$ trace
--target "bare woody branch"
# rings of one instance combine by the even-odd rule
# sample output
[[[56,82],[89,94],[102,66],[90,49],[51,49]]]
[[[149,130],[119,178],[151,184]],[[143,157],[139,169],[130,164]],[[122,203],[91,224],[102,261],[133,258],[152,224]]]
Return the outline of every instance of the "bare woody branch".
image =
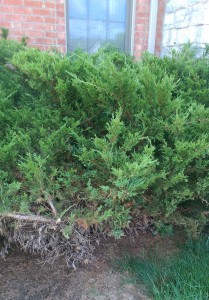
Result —
[[[6,213],[8,214],[0,214],[0,218],[11,218],[16,220],[32,222],[41,223],[45,223],[55,225],[57,225],[57,220],[40,216],[34,215],[27,215],[11,213]]]

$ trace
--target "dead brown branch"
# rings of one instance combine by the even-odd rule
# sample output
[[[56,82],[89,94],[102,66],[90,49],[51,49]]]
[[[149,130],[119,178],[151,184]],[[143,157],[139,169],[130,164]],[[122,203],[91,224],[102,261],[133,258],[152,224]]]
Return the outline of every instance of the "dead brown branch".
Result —
[[[6,213],[8,214],[0,214],[0,218],[11,218],[15,220],[25,221],[29,222],[44,223],[55,225],[57,224],[55,219],[48,218],[36,215],[27,215],[11,213]]]

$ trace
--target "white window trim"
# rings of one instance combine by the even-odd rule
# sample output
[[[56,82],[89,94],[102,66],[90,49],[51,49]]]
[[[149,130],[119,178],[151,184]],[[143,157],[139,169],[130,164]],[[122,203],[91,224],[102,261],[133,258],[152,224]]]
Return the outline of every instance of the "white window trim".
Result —
[[[155,52],[156,36],[157,23],[158,9],[158,0],[151,0],[150,5],[150,10],[149,27],[148,45],[148,51],[152,54],[156,53]]]

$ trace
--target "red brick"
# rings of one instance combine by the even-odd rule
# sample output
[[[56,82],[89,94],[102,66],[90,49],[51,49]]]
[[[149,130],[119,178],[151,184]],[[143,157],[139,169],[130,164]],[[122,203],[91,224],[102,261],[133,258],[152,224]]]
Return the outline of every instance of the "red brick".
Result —
[[[39,45],[44,44],[42,45],[49,44],[53,44],[54,42],[54,40],[52,39],[47,39],[43,37],[39,36],[41,37],[37,37],[35,40],[34,44],[41,44]]]
[[[57,17],[61,17],[64,18],[65,17],[65,13],[64,10],[62,11],[56,11],[56,15]]]
[[[62,24],[60,25],[65,24],[65,18],[59,18],[61,17],[57,18],[56,19],[56,24]]]
[[[22,17],[22,21],[25,22],[32,22],[38,24],[39,24],[45,21],[45,18],[42,16],[25,15],[24,15]]]
[[[37,7],[42,8],[44,3],[45,2],[40,1],[30,0],[24,0],[24,5],[27,7]]]
[[[4,17],[5,20],[12,21],[20,21],[21,20],[21,16],[13,14],[5,14]]]
[[[27,35],[26,34],[25,30],[22,30],[18,28],[19,29],[11,28],[10,31],[10,37],[21,36]]]
[[[137,12],[136,17],[137,18],[147,18],[148,20],[150,13],[149,12],[139,11],[141,12]]]
[[[6,5],[19,5],[17,6],[22,5],[24,4],[23,0],[3,0],[3,4]]]
[[[0,9],[0,12],[1,14],[8,13],[12,12],[13,8],[14,7],[10,7],[8,6],[2,5]]]
[[[65,32],[65,24],[63,25],[56,25],[56,30],[59,32]]]
[[[28,30],[27,32],[28,36],[33,37],[37,37],[37,38],[45,36],[44,35],[44,31],[40,31],[33,29],[35,30]]]
[[[65,2],[65,0],[56,0],[56,3],[59,4],[64,4]],[[79,1],[80,0],[78,0],[78,1]]]
[[[7,21],[9,22],[5,21],[0,21],[0,27],[9,28],[11,28],[11,22]]]
[[[53,3],[52,3],[48,1],[44,3],[46,9],[56,9],[56,6],[55,5],[57,4]]]
[[[52,10],[46,9],[39,9],[33,8],[32,12],[33,12],[34,15],[45,16],[53,16],[54,12]]]
[[[57,34],[56,32],[52,31],[45,31],[45,37],[55,38]]]
[[[65,39],[59,39],[58,37],[57,42],[57,44],[60,45],[65,45]]]
[[[65,6],[64,3],[57,3],[56,1],[56,10],[59,11],[64,11],[65,10]]]
[[[56,24],[56,18],[54,17],[46,17],[45,20],[46,23]]]
[[[28,15],[32,14],[33,11],[32,8],[28,7],[21,6],[17,6],[15,7],[11,7],[13,8],[9,9],[9,13],[17,14],[22,15]]]
[[[137,5],[142,4],[149,4],[150,2],[150,0],[137,0],[136,3],[137,1]]]

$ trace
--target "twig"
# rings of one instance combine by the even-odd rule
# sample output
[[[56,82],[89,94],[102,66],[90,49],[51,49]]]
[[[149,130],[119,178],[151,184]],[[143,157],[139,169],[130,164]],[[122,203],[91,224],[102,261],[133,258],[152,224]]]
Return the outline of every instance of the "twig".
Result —
[[[6,218],[10,218],[22,221],[36,222],[39,223],[47,223],[57,225],[56,220],[35,215],[26,215],[10,213],[6,213],[8,214],[0,214],[0,217]]]
[[[55,218],[57,218],[57,212],[53,204],[52,198],[50,196],[47,202],[48,203]]]

